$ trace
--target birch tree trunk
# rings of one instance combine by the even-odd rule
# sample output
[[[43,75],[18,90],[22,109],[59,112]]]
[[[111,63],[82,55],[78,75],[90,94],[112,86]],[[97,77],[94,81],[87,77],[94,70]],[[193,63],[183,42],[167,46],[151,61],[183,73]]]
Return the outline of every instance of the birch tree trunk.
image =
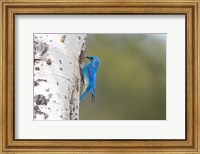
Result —
[[[79,120],[79,108],[80,88],[81,76],[80,72],[81,68],[83,68],[86,55],[85,51],[86,47],[86,34],[34,34],[34,120]]]

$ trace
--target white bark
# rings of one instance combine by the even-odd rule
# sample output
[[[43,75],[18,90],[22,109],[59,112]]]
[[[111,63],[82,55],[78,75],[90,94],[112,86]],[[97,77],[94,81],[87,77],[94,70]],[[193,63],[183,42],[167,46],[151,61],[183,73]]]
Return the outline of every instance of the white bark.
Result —
[[[79,120],[79,107],[80,89],[80,85],[81,79],[80,70],[84,65],[85,58],[86,38],[86,34],[34,34],[34,120]]]

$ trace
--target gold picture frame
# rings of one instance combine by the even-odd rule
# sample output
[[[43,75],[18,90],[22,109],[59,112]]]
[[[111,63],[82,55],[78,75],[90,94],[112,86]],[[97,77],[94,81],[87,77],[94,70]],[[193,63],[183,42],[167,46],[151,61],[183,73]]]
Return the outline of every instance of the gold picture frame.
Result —
[[[0,2],[1,13],[0,20],[0,73],[1,74],[0,79],[0,99],[1,97],[0,106],[0,139],[1,137],[0,144],[0,153],[10,154],[17,153],[50,153],[54,154],[67,153],[121,153],[125,152],[129,153],[200,153],[200,124],[199,120],[200,116],[200,109],[199,100],[200,76],[199,72],[200,66],[200,56],[199,52],[200,34],[199,18],[200,18],[199,0],[146,0],[142,1],[138,0],[85,0],[57,0],[53,1],[49,0],[4,0]],[[182,139],[172,140],[168,139],[156,140],[97,140],[18,140],[14,139],[14,86],[14,43],[14,18],[15,14],[162,14],[172,14],[170,15],[184,14],[186,18],[186,83],[186,139],[180,140]]]

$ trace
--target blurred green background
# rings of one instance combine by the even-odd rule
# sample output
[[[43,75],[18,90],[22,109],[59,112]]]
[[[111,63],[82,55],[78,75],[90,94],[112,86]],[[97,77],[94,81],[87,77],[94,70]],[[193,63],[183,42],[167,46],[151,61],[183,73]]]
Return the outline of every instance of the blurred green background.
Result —
[[[85,99],[80,105],[80,120],[166,120],[166,34],[88,34],[87,41],[87,56],[97,55],[101,61],[100,69],[97,74],[96,87],[96,93],[95,91],[96,100],[96,104],[91,104],[91,93],[88,94]]]

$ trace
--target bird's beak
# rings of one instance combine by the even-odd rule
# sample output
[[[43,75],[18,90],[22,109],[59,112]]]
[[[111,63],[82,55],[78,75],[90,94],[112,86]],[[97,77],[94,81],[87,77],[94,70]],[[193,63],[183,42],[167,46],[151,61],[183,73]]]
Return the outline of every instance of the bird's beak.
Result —
[[[90,59],[90,57],[86,56],[86,58]]]

